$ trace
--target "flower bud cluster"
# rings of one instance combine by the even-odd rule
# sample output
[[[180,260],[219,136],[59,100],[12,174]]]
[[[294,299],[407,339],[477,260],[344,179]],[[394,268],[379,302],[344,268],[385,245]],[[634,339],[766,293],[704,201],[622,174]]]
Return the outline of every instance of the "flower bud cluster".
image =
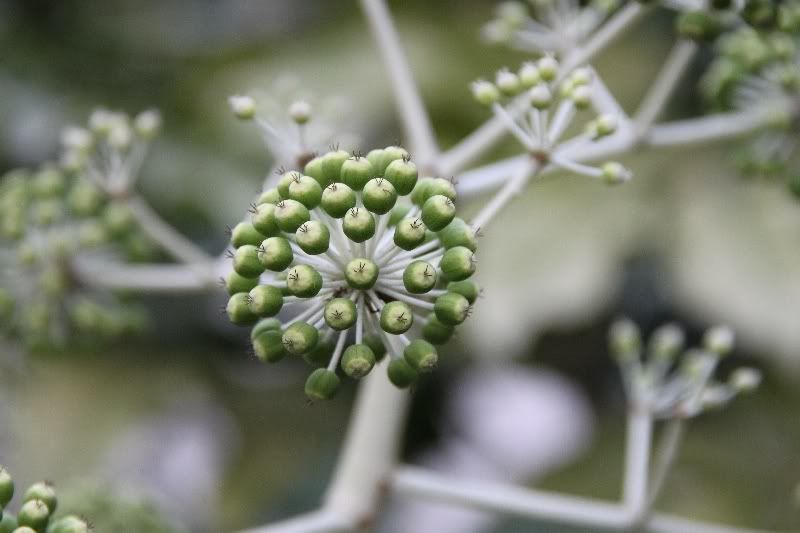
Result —
[[[753,368],[741,367],[731,372],[725,381],[716,380],[714,374],[719,361],[730,353],[734,346],[733,331],[724,327],[714,327],[706,331],[701,347],[685,349],[685,335],[682,329],[672,323],[664,325],[653,331],[645,347],[638,327],[631,320],[623,319],[612,324],[609,333],[610,349],[621,369],[629,401],[638,407],[647,409],[655,416],[661,418],[691,418],[707,410],[724,406],[738,394],[752,392],[761,382],[761,373]]]
[[[12,477],[4,467],[0,466],[0,532],[17,533],[88,533],[93,529],[86,519],[73,514],[63,515],[57,518],[54,516],[58,502],[56,493],[51,483],[47,482],[37,482],[30,486],[22,495],[21,502],[16,514],[9,512],[7,508],[14,495],[15,489]]]
[[[433,371],[438,361],[437,345],[444,343],[468,316],[480,290],[470,278],[475,270],[476,231],[456,215],[456,192],[451,180],[418,176],[418,169],[404,148],[393,146],[370,151],[366,156],[335,149],[310,160],[302,170],[283,171],[276,188],[265,190],[252,206],[251,216],[231,229],[233,272],[223,281],[230,295],[226,311],[232,323],[250,326],[254,354],[265,362],[275,362],[287,356],[301,356],[317,368],[307,379],[306,393],[312,400],[332,397],[340,386],[340,373],[356,379],[365,376],[388,353],[387,377],[399,388],[411,385],[419,374]]]

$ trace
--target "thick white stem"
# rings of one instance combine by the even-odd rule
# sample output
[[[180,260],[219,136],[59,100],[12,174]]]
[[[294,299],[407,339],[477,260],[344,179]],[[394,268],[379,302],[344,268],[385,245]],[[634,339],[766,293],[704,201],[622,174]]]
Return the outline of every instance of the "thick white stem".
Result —
[[[625,469],[623,483],[623,502],[630,515],[638,518],[646,514],[647,504],[648,478],[652,431],[652,417],[648,410],[633,405],[628,412],[627,438],[625,454]]]
[[[651,146],[677,146],[715,141],[748,133],[768,125],[774,116],[774,110],[767,108],[759,108],[751,110],[716,114],[703,117],[664,123],[653,126],[644,136],[642,140],[644,144]]]
[[[327,509],[319,509],[319,510],[295,517],[282,522],[278,522],[265,526],[240,531],[239,533],[336,533],[350,531],[353,526],[337,514],[335,510]]]
[[[670,420],[665,426],[663,435],[659,440],[659,444],[654,462],[650,485],[648,491],[648,508],[652,508],[659,496],[671,469],[683,438],[686,424],[684,420],[679,418]]]
[[[78,258],[71,263],[71,272],[82,283],[89,286],[110,290],[127,290],[141,292],[164,293],[210,292],[219,289],[217,271],[222,272],[221,268],[217,269],[214,265],[193,265],[149,264],[131,265],[109,261]]]

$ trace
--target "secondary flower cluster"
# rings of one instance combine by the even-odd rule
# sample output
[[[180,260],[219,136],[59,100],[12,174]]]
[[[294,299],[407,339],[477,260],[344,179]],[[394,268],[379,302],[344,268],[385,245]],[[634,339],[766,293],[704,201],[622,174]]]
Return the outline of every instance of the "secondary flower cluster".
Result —
[[[639,330],[633,322],[625,319],[612,324],[609,334],[610,348],[620,367],[629,400],[637,406],[646,408],[655,416],[661,418],[688,418],[696,416],[706,410],[724,406],[739,393],[749,392],[757,388],[761,380],[760,372],[752,368],[739,368],[733,371],[725,382],[714,380],[714,374],[719,361],[733,349],[733,333],[725,327],[713,327],[706,332],[701,347],[685,350],[685,333],[673,323],[662,326],[653,332],[645,350]],[[645,352],[648,358],[642,359]]]
[[[444,178],[418,177],[418,170],[403,147],[392,146],[371,151],[365,156],[334,150],[310,160],[303,170],[282,172],[277,188],[264,191],[252,206],[250,219],[235,226],[231,232],[233,271],[224,282],[231,296],[225,310],[233,323],[254,326],[251,335],[254,352],[262,361],[275,362],[288,355],[301,356],[318,367],[307,379],[306,392],[311,399],[330,398],[340,386],[337,370],[355,379],[365,376],[384,355],[389,353],[388,377],[397,387],[409,387],[420,373],[432,371],[439,360],[435,345],[448,341],[457,325],[466,320],[479,291],[469,279],[475,270],[476,232],[456,215],[454,185]],[[292,307],[288,324],[275,318],[286,307]]]
[[[86,519],[71,514],[54,519],[54,514],[57,507],[57,497],[52,484],[45,482],[37,482],[30,486],[22,495],[22,501],[16,515],[7,512],[6,507],[13,498],[15,489],[13,479],[5,468],[0,465],[0,532],[7,533],[87,533],[92,529]]]

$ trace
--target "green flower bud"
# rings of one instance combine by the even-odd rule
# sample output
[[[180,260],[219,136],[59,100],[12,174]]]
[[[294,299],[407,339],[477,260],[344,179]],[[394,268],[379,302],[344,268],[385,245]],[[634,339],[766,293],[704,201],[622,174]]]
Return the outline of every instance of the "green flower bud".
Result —
[[[298,246],[306,253],[310,255],[315,255],[323,253],[328,250],[330,242],[330,233],[327,226],[318,221],[313,220],[304,223],[298,228],[295,235]]]
[[[696,40],[708,40],[712,39],[717,35],[721,28],[718,18],[708,11],[703,10],[680,12],[676,22],[676,30],[679,35],[684,38]]]
[[[34,194],[42,198],[58,196],[62,195],[66,189],[66,180],[63,174],[55,167],[45,167],[37,173],[33,179],[32,188]]]
[[[461,281],[470,277],[475,272],[475,262],[473,252],[466,247],[458,246],[446,250],[442,258],[440,265],[442,272],[447,279],[451,281]]]
[[[433,313],[428,316],[428,320],[422,329],[422,336],[429,342],[437,345],[446,343],[452,336],[455,330],[454,326],[445,324],[438,319],[434,313]]]
[[[452,282],[448,284],[447,289],[450,292],[454,292],[460,294],[466,298],[470,305],[474,304],[474,303],[480,295],[480,288],[474,281],[468,280],[464,280],[462,281]]]
[[[97,213],[103,203],[104,197],[102,192],[93,184],[84,180],[80,180],[72,187],[67,200],[70,208],[77,216],[82,217],[89,216]]]
[[[319,339],[319,331],[311,325],[305,322],[295,322],[288,327],[283,333],[282,340],[285,350],[294,355],[302,355],[307,353],[315,347]]]
[[[385,331],[397,335],[404,333],[413,325],[413,313],[410,307],[403,302],[397,301],[392,301],[383,306],[380,316],[380,326]]]
[[[348,347],[344,352],[341,362],[341,368],[347,375],[355,379],[359,379],[367,375],[372,369],[376,361],[373,351],[365,344],[355,344]]]
[[[36,532],[42,532],[46,529],[50,516],[51,512],[46,503],[40,500],[33,499],[25,502],[20,509],[16,519],[20,527],[25,526],[29,527]]]
[[[375,220],[372,214],[366,209],[355,207],[347,212],[342,221],[342,229],[346,236],[353,242],[360,243],[369,239],[375,234]]]
[[[373,353],[375,357],[376,361],[381,361],[386,354],[386,349],[380,336],[381,335],[374,334],[372,335],[365,335],[363,339],[363,343],[369,347]]]
[[[286,269],[293,261],[294,257],[291,245],[287,239],[282,237],[271,237],[264,240],[259,248],[258,259],[265,268],[276,272],[280,272]]]
[[[247,245],[259,246],[266,236],[259,232],[252,224],[245,222],[239,222],[231,231],[231,244],[236,248]]]
[[[392,184],[399,195],[404,196],[410,194],[416,185],[418,178],[418,171],[416,165],[411,161],[407,159],[396,159],[387,166],[383,174],[386,179]]]
[[[48,530],[48,533],[90,533],[90,528],[86,521],[74,515],[69,515],[64,517],[63,517],[54,522]]]
[[[384,153],[384,149],[374,149],[369,151],[366,157],[372,166],[377,175],[383,175],[386,167],[382,167],[382,160]]]
[[[641,335],[638,326],[628,319],[621,319],[614,322],[609,329],[609,346],[614,356],[621,361],[637,357],[641,349]]]
[[[333,329],[339,331],[348,329],[355,324],[357,317],[357,309],[355,303],[348,298],[334,298],[325,304],[324,313],[324,319],[327,325]]]
[[[708,330],[707,330],[703,338],[703,344],[706,349],[719,355],[722,356],[729,354],[732,350],[734,345],[734,333],[730,328],[723,326],[716,326]]]
[[[381,155],[380,166],[374,169],[377,176],[378,175],[384,175],[389,165],[396,160],[410,159],[409,153],[403,148],[399,146],[389,146],[384,148]]]
[[[558,61],[553,56],[547,55],[539,59],[537,66],[541,78],[547,82],[553,81],[557,76],[559,65]]]
[[[403,283],[406,290],[413,294],[421,294],[426,293],[435,287],[437,280],[437,275],[436,268],[428,262],[417,260],[410,263],[405,269],[403,273]]]
[[[490,107],[496,103],[498,103],[501,97],[501,94],[497,87],[492,83],[481,79],[471,83],[470,88],[474,99],[480,104],[486,107]]]
[[[332,338],[329,337],[320,339],[314,348],[302,356],[307,363],[318,367],[327,365],[331,358],[335,349],[335,343]]]
[[[631,172],[618,162],[611,161],[603,164],[601,168],[602,172],[602,178],[604,182],[610,185],[615,185],[624,183],[630,180],[632,176]]]
[[[78,242],[81,247],[93,248],[101,245],[107,242],[109,237],[104,226],[96,220],[92,219],[81,222],[78,228]]]
[[[290,197],[290,193],[289,189],[292,183],[302,175],[298,171],[290,171],[288,172],[284,172],[279,179],[277,189],[281,199],[287,199]]]
[[[470,305],[467,299],[463,295],[452,292],[448,292],[438,297],[434,303],[434,312],[439,321],[445,324],[453,326],[460,324],[468,317],[470,309]]]
[[[256,105],[254,100],[252,97],[240,95],[236,95],[229,97],[229,104],[235,116],[241,120],[250,120],[254,118],[256,113]]]
[[[418,185],[412,193],[411,198],[414,203],[421,206],[431,197],[437,195],[443,195],[455,202],[457,196],[455,188],[452,182],[448,180],[440,178],[424,178],[418,181]],[[425,182],[420,189],[419,184]]]
[[[277,204],[282,198],[280,193],[277,188],[272,188],[266,190],[261,193],[257,201],[257,205],[268,204]]]
[[[242,276],[235,271],[231,271],[225,279],[225,287],[229,295],[232,295],[238,293],[247,293],[260,283],[258,277],[249,278]]]
[[[553,96],[548,86],[544,83],[540,83],[529,90],[528,94],[533,107],[539,110],[544,110],[549,108],[553,102]]]
[[[385,214],[392,210],[397,200],[397,192],[391,182],[386,179],[380,178],[374,178],[367,182],[362,193],[362,201],[365,207],[370,211],[377,214]]]
[[[509,97],[517,95],[522,89],[520,80],[518,76],[510,71],[506,68],[503,68],[496,73],[495,80],[495,84],[497,87],[504,95]]]
[[[393,358],[390,362],[387,368],[387,375],[392,384],[399,388],[407,388],[413,384],[418,377],[418,372],[409,365],[404,358]]]
[[[426,228],[421,219],[417,218],[407,218],[400,221],[396,227],[393,239],[394,243],[400,248],[407,251],[412,250],[424,242],[426,237]]]
[[[282,324],[280,320],[276,318],[263,318],[256,323],[251,330],[250,336],[252,341],[261,334],[267,331],[277,331],[281,332]]]
[[[359,156],[354,156],[349,158],[342,164],[340,172],[341,176],[341,181],[348,185],[352,189],[356,191],[362,190],[366,184],[375,174],[373,167],[367,158]]]
[[[275,218],[279,228],[283,231],[289,233],[293,233],[305,222],[310,221],[310,214],[306,206],[298,201],[290,199],[285,199],[278,203],[275,210]]]
[[[12,478],[8,471],[4,467],[0,466],[0,508],[4,507],[12,500],[14,493],[14,483]]]
[[[264,272],[265,266],[261,261],[259,248],[253,245],[242,245],[234,251],[233,258],[233,267],[236,272],[242,276],[252,278],[258,277]]]
[[[297,201],[304,205],[307,209],[313,209],[320,204],[322,193],[322,189],[319,183],[313,177],[301,175],[297,175],[292,181],[289,186],[289,198]]]
[[[536,85],[542,80],[538,69],[534,62],[524,62],[518,71],[518,75],[522,88],[529,89]]]
[[[322,158],[322,167],[325,185],[344,181],[341,176],[341,170],[344,162],[348,160],[351,154],[343,150],[327,152]]]
[[[254,352],[257,358],[263,362],[274,363],[284,358],[286,354],[286,350],[284,346],[283,335],[280,329],[268,329],[260,333],[252,339],[252,344]]]
[[[321,290],[323,281],[320,273],[312,267],[307,265],[298,265],[289,270],[287,277],[287,288],[292,295],[302,298],[309,298],[314,296]]]
[[[288,110],[289,117],[297,124],[300,125],[306,124],[310,119],[312,110],[310,104],[307,102],[302,100],[298,100],[291,103]]]
[[[272,203],[259,203],[253,211],[251,222],[254,229],[264,236],[264,238],[277,236],[281,233],[275,216],[275,212],[277,208],[276,204]]]
[[[649,347],[650,353],[655,357],[668,360],[674,359],[683,348],[685,341],[685,336],[683,330],[674,324],[665,324],[656,329],[650,336]]]
[[[345,268],[345,278],[349,286],[355,289],[364,290],[372,288],[378,279],[379,271],[377,264],[370,259],[357,258],[350,261]]]
[[[228,301],[226,308],[226,312],[231,322],[237,325],[247,325],[255,323],[258,318],[251,310],[249,304],[249,297],[248,293],[237,293],[232,295]]]
[[[135,221],[130,209],[125,205],[118,202],[111,202],[106,207],[103,213],[103,219],[109,232],[113,236],[119,236],[125,234],[133,228]]]
[[[438,231],[444,229],[455,218],[455,206],[453,201],[449,198],[443,195],[434,195],[427,199],[422,208],[421,217],[426,226],[432,231]]]
[[[156,109],[150,109],[141,112],[134,118],[134,130],[139,136],[145,139],[152,139],[157,135],[161,127],[161,115]]]
[[[406,362],[416,371],[422,373],[432,372],[436,367],[438,363],[438,354],[436,348],[430,343],[421,339],[415,339],[404,349],[404,357]]]
[[[322,209],[331,216],[335,218],[343,218],[349,210],[355,207],[356,203],[356,194],[350,187],[343,183],[332,183],[327,186],[323,192],[321,202]]]
[[[43,481],[34,483],[27,489],[23,495],[23,501],[39,500],[44,502],[47,506],[50,512],[54,512],[57,507],[57,500],[55,491],[52,484]]]
[[[283,296],[281,290],[277,287],[266,285],[258,285],[249,292],[249,305],[252,313],[261,317],[269,317],[277,315],[281,310],[283,303]]]
[[[728,382],[730,386],[734,388],[737,392],[748,393],[757,389],[762,380],[761,372],[753,368],[738,368],[731,373]]]
[[[64,216],[64,211],[62,203],[57,199],[51,200],[41,200],[32,205],[32,218],[35,223],[42,226],[50,226],[61,220]]]
[[[313,401],[318,400],[324,400],[332,398],[337,392],[341,383],[335,372],[326,369],[320,368],[313,371],[308,378],[305,385],[305,393],[309,399]]]
[[[591,102],[591,88],[582,85],[574,88],[570,91],[569,96],[576,108],[580,110],[586,109],[590,106]]]
[[[477,241],[475,232],[470,225],[460,218],[454,218],[450,224],[438,233],[438,237],[444,247],[449,248],[460,246],[466,247],[474,252],[477,248]]]
[[[304,166],[304,174],[311,177],[316,180],[323,189],[328,183],[325,179],[323,170],[322,157],[314,157]]]

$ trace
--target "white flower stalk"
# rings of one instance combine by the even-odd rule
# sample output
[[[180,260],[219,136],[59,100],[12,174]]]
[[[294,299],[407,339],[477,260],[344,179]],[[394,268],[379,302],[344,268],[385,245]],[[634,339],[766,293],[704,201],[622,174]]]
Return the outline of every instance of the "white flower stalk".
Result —
[[[457,325],[467,319],[479,289],[468,279],[475,270],[476,237],[473,229],[455,215],[455,188],[450,181],[438,178],[418,178],[417,168],[404,149],[395,146],[370,151],[367,157],[334,150],[310,161],[303,171],[285,171],[276,188],[266,190],[252,206],[250,219],[231,229],[233,271],[224,282],[231,296],[225,311],[235,324],[255,324],[251,334],[255,355],[270,363],[289,355],[302,356],[310,363],[321,366],[310,375],[305,390],[311,399],[330,398],[339,388],[338,370],[355,379],[365,376],[386,352],[390,358],[388,377],[398,388],[412,385],[418,374],[433,370],[439,358],[435,346],[447,341]],[[302,309],[286,325],[274,318],[286,305]]]

